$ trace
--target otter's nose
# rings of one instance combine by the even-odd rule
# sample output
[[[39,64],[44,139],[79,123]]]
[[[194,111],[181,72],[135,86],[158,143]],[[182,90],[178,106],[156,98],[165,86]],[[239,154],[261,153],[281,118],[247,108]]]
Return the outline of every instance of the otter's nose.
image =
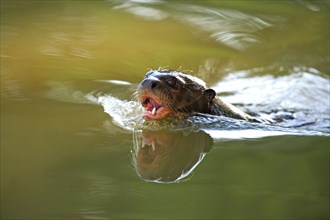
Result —
[[[156,78],[157,79],[153,79],[147,78],[149,79],[144,79],[139,86],[138,90],[139,89],[155,89],[160,83],[160,81]]]

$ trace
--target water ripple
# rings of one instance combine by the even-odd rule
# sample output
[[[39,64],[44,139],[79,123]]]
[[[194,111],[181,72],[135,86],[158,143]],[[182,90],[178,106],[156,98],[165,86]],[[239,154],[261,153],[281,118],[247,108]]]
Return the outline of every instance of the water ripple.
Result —
[[[127,12],[148,20],[162,20],[166,18],[173,18],[184,24],[192,26],[196,28],[200,31],[208,33],[211,38],[218,42],[236,50],[242,51],[258,43],[263,42],[263,37],[261,31],[282,23],[286,20],[283,17],[271,15],[253,15],[232,9],[219,9],[196,5],[192,2],[186,3],[155,1],[129,1],[125,2],[111,1],[116,4],[113,8],[116,10],[124,10]],[[162,5],[162,10],[157,6],[161,3]]]

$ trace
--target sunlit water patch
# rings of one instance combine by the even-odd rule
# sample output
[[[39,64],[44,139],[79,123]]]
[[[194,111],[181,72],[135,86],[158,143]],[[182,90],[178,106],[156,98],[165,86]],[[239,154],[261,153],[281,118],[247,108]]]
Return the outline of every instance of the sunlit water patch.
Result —
[[[227,95],[223,98],[229,100],[231,101],[229,102],[241,104],[245,106],[250,106],[251,110],[256,107],[259,111],[264,111],[268,112],[273,110],[282,109],[293,109],[322,111],[326,111],[330,109],[330,85],[329,79],[322,76],[316,69],[304,67],[295,67],[290,70],[288,75],[284,75],[277,77],[269,74],[263,75],[256,75],[260,72],[265,70],[263,68],[257,69],[239,71],[230,74],[218,83],[211,87],[219,94],[223,93]]]

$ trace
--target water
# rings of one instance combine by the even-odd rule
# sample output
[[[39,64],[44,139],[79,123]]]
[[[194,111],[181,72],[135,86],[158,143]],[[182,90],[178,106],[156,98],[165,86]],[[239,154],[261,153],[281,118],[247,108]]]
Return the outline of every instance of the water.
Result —
[[[329,219],[329,122],[330,118],[329,49],[329,2],[324,1],[153,1],[1,1],[1,219],[235,219]],[[139,116],[141,108],[131,97],[147,70],[159,67],[177,69],[201,78],[226,100],[247,111],[275,119],[274,125],[255,124],[226,118],[200,115],[188,119],[146,123]]]

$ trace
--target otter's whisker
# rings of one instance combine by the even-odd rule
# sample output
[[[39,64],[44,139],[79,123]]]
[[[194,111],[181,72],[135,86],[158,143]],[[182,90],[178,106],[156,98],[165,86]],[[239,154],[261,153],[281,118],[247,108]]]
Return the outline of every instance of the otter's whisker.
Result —
[[[138,91],[134,92],[131,96],[131,100],[138,102],[139,98],[138,97]]]

